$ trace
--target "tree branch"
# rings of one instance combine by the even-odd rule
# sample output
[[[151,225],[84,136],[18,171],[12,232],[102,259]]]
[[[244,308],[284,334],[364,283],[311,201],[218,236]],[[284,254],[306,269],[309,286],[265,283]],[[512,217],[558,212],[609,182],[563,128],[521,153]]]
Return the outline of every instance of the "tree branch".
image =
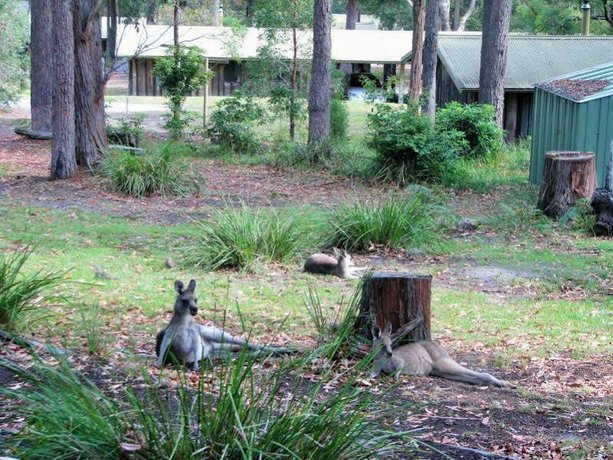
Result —
[[[471,0],[471,2],[465,13],[461,18],[455,29],[457,31],[464,31],[466,24],[467,20],[470,18],[474,11],[476,6],[476,0]]]

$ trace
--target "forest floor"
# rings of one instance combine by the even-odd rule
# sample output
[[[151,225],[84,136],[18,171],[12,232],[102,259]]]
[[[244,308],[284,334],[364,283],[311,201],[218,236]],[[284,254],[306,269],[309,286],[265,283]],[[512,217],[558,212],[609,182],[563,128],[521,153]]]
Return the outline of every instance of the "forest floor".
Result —
[[[452,447],[457,445],[513,458],[613,458],[613,278],[613,241],[580,236],[556,229],[545,233],[536,228],[494,225],[454,231],[450,236],[457,248],[451,252],[387,251],[380,248],[354,256],[355,264],[383,270],[420,272],[434,274],[433,308],[435,335],[461,364],[491,373],[517,385],[517,389],[478,387],[427,377],[404,377],[396,386],[390,377],[375,381],[362,379],[363,390],[381,394],[380,404],[394,407],[390,428],[415,431],[420,439],[433,444],[451,458],[482,459],[482,453]],[[156,197],[137,200],[107,192],[97,177],[84,172],[66,181],[49,181],[50,142],[26,140],[13,132],[14,121],[26,115],[15,110],[0,114],[0,252],[34,242],[41,247],[39,262],[52,265],[63,256],[44,246],[40,238],[53,238],[54,227],[68,220],[68,227],[61,227],[62,236],[88,248],[70,261],[82,261],[74,277],[101,284],[88,274],[89,266],[99,260],[120,271],[131,264],[134,253],[143,260],[141,270],[125,268],[131,277],[108,282],[108,287],[83,287],[77,295],[94,297],[111,311],[106,332],[117,337],[108,346],[103,358],[75,352],[74,363],[85,371],[100,362],[108,366],[126,366],[124,348],[153,354],[153,333],[166,322],[171,297],[162,295],[177,277],[195,277],[207,279],[211,288],[230,292],[230,297],[256,303],[248,317],[255,322],[255,339],[310,346],[316,341],[300,299],[285,297],[288,290],[302,290],[309,282],[297,267],[270,267],[263,273],[200,273],[162,268],[165,256],[172,255],[172,245],[154,253],[155,235],[180,233],[181,226],[206,217],[217,207],[240,203],[250,206],[314,206],[329,209],[346,200],[380,196],[389,190],[318,171],[279,169],[264,165],[227,164],[215,159],[195,159],[207,182],[199,196],[171,199]],[[448,204],[461,218],[485,221],[506,206],[513,191],[503,187],[488,194],[448,191]],[[109,250],[95,232],[115,232],[112,225],[130,225],[130,238],[142,231],[146,241],[140,246],[131,240],[124,247],[115,242]],[[0,455],[3,436],[15,432],[24,421],[14,416],[10,400],[0,400]],[[57,326],[32,332],[40,340],[62,345],[72,336],[79,345],[79,333]],[[318,279],[314,283],[331,298],[350,294],[356,283],[340,280]],[[148,287],[121,313],[126,296],[120,292],[138,283],[141,275],[150,277],[152,284],[165,282],[153,292]],[[283,320],[285,300],[297,313],[297,329],[285,328],[281,335],[265,324],[270,319]],[[0,356],[25,365],[31,357],[15,344],[2,344]],[[555,314],[568,309],[577,309],[569,324],[556,324]],[[0,386],[20,385],[12,375],[0,371]],[[406,458],[445,458],[442,453],[426,450]],[[69,226],[82,218],[92,231],[77,226],[72,234]],[[147,302],[156,304],[157,312],[140,309]],[[521,217],[521,213],[498,216],[498,220]],[[229,315],[230,327],[238,330],[236,318]],[[267,282],[274,294],[259,292]],[[551,319],[537,316],[551,309]],[[150,373],[158,373],[149,361]],[[116,261],[110,263],[106,249]]]

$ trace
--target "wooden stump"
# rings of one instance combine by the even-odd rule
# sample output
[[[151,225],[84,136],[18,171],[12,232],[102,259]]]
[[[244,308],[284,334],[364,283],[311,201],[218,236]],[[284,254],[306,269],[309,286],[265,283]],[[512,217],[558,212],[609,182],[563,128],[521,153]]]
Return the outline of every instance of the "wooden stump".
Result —
[[[591,205],[596,215],[596,222],[594,226],[594,231],[597,236],[613,236],[613,142],[612,140],[610,152],[605,178],[605,184],[603,188],[596,189],[592,197]]]
[[[405,343],[424,340],[431,340],[431,312],[430,308],[431,296],[431,276],[414,275],[406,273],[377,272],[364,280],[360,313],[356,328],[365,337],[372,338],[371,327],[374,322],[381,330],[389,323],[392,327],[392,334],[412,321],[421,318],[421,320],[414,329],[407,333],[399,343]]]
[[[545,154],[545,164],[541,188],[539,193],[538,206],[546,215],[557,218],[561,216],[580,198],[589,198],[593,194],[596,184],[595,155],[590,152],[560,152],[552,151]]]

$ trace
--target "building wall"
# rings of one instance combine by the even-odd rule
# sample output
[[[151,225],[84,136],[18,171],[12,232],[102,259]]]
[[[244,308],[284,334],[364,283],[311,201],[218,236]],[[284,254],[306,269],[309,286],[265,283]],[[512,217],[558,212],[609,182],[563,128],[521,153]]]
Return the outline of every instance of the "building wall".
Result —
[[[606,97],[581,103],[577,103],[540,89],[536,89],[533,120],[534,128],[531,148],[530,181],[536,184],[541,183],[544,166],[544,156],[549,151],[587,151],[594,152],[596,156],[597,181],[600,187],[604,184],[606,168],[613,139],[613,96]]]

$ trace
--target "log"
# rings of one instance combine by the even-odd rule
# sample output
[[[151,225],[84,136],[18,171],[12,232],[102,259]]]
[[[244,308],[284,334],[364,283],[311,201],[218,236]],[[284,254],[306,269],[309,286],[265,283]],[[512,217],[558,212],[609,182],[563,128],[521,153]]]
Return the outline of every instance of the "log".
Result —
[[[591,206],[596,215],[596,221],[594,227],[594,233],[598,236],[613,236],[613,141],[612,141],[605,179],[605,187],[596,189],[592,197]]]
[[[31,139],[40,140],[52,140],[52,133],[45,131],[34,130],[30,128],[17,127],[13,130],[17,134],[25,136]]]
[[[357,331],[362,335],[368,338],[372,338],[371,327],[375,323],[381,330],[389,323],[392,328],[392,335],[399,331],[405,331],[399,339],[399,344],[425,340],[431,340],[431,276],[427,276],[404,273],[376,272],[364,280],[360,308],[360,312],[356,326]]]
[[[588,152],[557,151],[546,152],[542,183],[539,195],[538,206],[547,216],[557,218],[565,214],[572,205],[580,198],[590,198],[596,186],[595,154]]]

